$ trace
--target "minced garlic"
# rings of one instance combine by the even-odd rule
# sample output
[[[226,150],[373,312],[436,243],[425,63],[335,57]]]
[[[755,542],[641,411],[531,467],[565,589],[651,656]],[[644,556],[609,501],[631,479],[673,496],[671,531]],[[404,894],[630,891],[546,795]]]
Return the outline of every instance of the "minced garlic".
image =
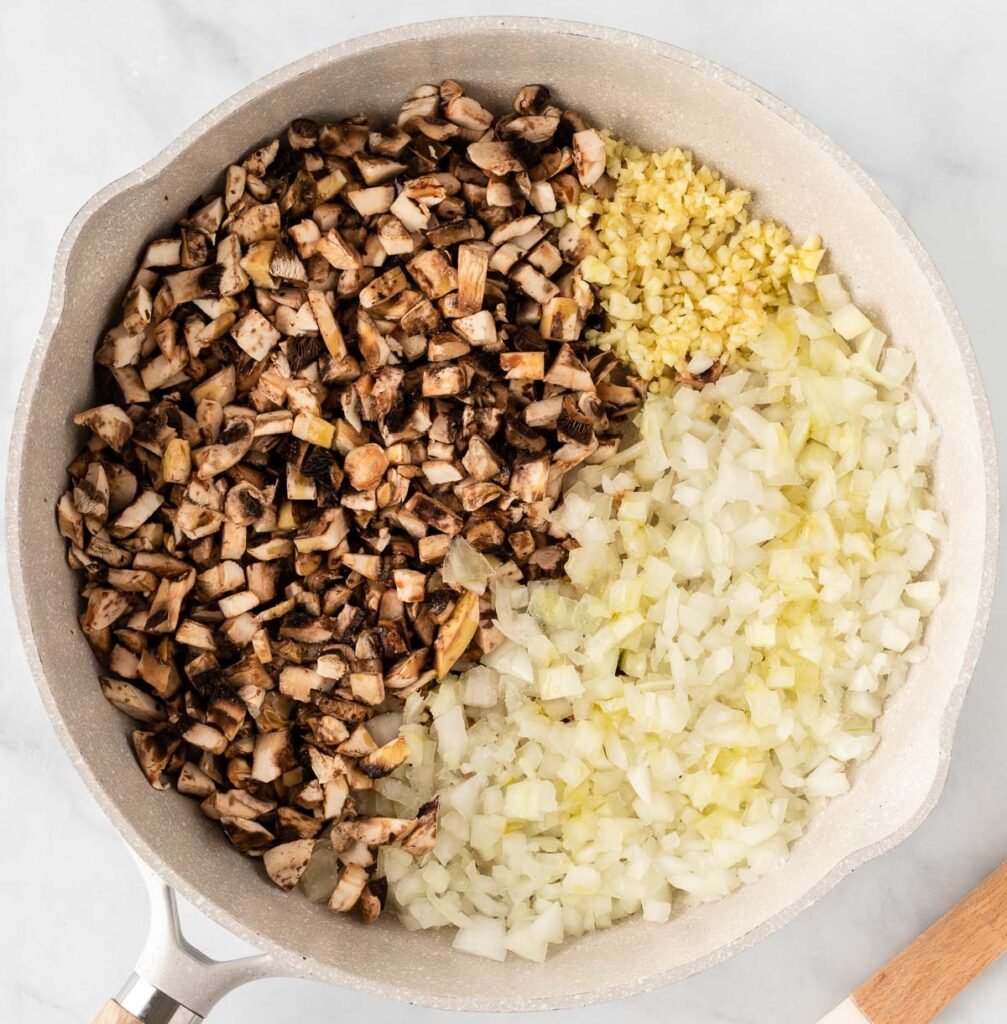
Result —
[[[747,207],[752,195],[743,189],[729,189],[725,180],[707,166],[696,168],[691,152],[678,148],[655,154],[606,136],[607,172],[616,182],[614,197],[606,200],[587,192],[566,210],[566,217],[596,232],[597,246],[579,265],[583,278],[597,288],[610,321],[607,330],[588,332],[589,340],[633,363],[641,375],[652,380],[668,369],[684,369],[691,357],[702,352],[714,360],[749,345],[763,330],[768,311],[789,300],[788,283],[812,283],[824,254],[819,237],[813,235],[799,248],[793,244],[787,229],[771,221],[749,219]]]

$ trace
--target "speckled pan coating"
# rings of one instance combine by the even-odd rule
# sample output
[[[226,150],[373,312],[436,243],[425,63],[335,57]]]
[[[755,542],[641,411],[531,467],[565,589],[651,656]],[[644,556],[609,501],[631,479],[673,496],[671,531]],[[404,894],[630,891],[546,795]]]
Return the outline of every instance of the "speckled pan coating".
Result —
[[[907,837],[933,807],[946,776],[954,727],[980,647],[993,592],[998,520],[995,452],[989,411],[971,348],[943,282],[904,221],[869,178],[832,142],[778,100],[736,75],[677,48],[615,30],[549,20],[480,18],[435,22],[371,35],[323,50],[246,88],[194,125],[151,162],[100,192],[76,215],[58,250],[50,302],[23,388],[12,441],[7,503],[10,571],[21,633],[39,690],[66,751],[113,823],[146,862],[209,916],[274,956],[279,971],[333,982],[391,998],[445,1008],[500,1011],[557,1008],[618,998],[673,982],[727,958],[783,925],[856,867]],[[76,592],[51,511],[79,437],[66,416],[89,401],[91,353],[143,242],[175,221],[193,197],[213,185],[221,166],[298,115],[389,114],[412,85],[451,75],[465,82],[477,96],[501,105],[526,81],[547,81],[566,104],[644,146],[686,145],[757,195],[757,209],[783,219],[798,234],[819,230],[858,300],[918,355],[918,386],[944,431],[936,472],[938,499],[952,526],[937,565],[948,591],[927,632],[931,655],[885,709],[879,752],[860,772],[852,790],[818,819],[785,868],[723,901],[698,908],[664,927],[633,921],[562,947],[544,966],[514,960],[502,965],[454,954],[446,936],[406,932],[389,918],[368,929],[273,888],[255,864],[237,856],[190,800],[152,791],[136,769],[126,741],[127,724],[100,695],[89,650],[75,627]]]

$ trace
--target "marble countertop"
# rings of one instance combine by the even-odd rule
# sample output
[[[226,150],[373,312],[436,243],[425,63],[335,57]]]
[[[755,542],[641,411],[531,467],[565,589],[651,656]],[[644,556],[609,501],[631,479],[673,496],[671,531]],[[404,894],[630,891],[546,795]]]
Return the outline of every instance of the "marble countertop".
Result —
[[[778,94],[838,141],[878,180],[915,229],[944,275],[969,329],[988,385],[998,434],[1007,430],[1003,300],[1007,211],[1001,184],[1007,149],[1001,114],[1007,99],[1007,7],[999,0],[890,0],[821,5],[785,0],[717,4],[648,0],[621,6],[586,0],[545,4],[510,1],[507,12],[599,21],[663,38],[729,66]],[[393,0],[377,5],[314,4],[309,15],[259,0],[217,5],[197,0],[67,3],[39,0],[0,12],[0,118],[6,142],[0,173],[0,290],[7,367],[0,381],[0,415],[8,432],[22,372],[47,300],[51,263],[60,234],[75,211],[99,187],[142,163],[217,102],[257,77],[330,42],[419,18],[500,12],[501,4],[439,0],[421,7]],[[734,959],[684,983],[612,1006],[563,1012],[548,1019],[560,1024],[665,1021],[693,1024],[812,1024],[1007,856],[1007,690],[999,668],[1007,659],[1007,600],[1000,591],[985,649],[960,724],[948,785],[936,810],[912,839],[857,872],[783,930]],[[0,1018],[12,1024],[67,1024],[87,1020],[128,974],[141,943],[147,915],[140,878],[120,841],[78,780],[51,733],[19,648],[6,590],[0,618],[0,772],[7,809],[0,848]],[[400,1006],[304,981],[263,981],[231,994],[212,1015],[213,1024],[358,1019],[429,1024],[445,1014]],[[1007,961],[986,972],[940,1019],[948,1024],[992,1024],[1007,1017]],[[241,945],[188,910],[185,924],[196,942],[213,955],[233,955]],[[520,1024],[547,1019],[531,1013]]]

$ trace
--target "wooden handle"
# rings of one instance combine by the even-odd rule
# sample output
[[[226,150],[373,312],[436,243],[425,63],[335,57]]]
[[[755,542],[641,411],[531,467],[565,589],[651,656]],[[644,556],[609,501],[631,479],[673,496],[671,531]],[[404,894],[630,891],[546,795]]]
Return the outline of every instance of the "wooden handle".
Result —
[[[853,999],[870,1024],[927,1024],[971,982],[1007,950],[1007,866],[1005,862],[943,917],[851,994]]]
[[[120,1005],[113,1000],[108,1000],[95,1018],[93,1024],[142,1024],[142,1022],[132,1014],[123,1009]]]

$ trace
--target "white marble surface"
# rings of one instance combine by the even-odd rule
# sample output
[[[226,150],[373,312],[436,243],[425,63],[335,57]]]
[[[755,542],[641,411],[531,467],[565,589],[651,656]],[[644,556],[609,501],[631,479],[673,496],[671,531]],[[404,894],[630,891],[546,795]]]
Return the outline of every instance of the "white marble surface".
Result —
[[[1007,207],[1001,185],[1007,150],[1002,113],[1007,101],[1007,7],[999,0],[849,0],[837,5],[778,0],[713,4],[667,0],[620,5],[583,0],[579,3],[511,3],[509,12],[601,21],[660,37],[727,64],[783,97],[828,132],[873,174],[907,216],[947,279],[975,343],[1002,441],[1007,423],[1003,304]],[[205,0],[66,3],[38,0],[0,9],[0,113],[4,142],[0,171],[0,300],[4,323],[0,408],[5,434],[11,422],[19,380],[47,300],[50,266],[60,234],[73,213],[97,188],[143,162],[216,102],[270,70],[332,41],[423,17],[500,12],[503,3],[460,2],[284,5],[260,0],[212,4]],[[989,641],[963,714],[948,787],[931,819],[902,847],[862,869],[791,925],[741,956],[685,983],[619,1005],[560,1013],[559,1024],[666,1021],[694,1024],[811,1024],[1007,855],[1007,691],[1001,673],[1007,657],[1007,602],[995,606]],[[7,812],[0,838],[0,1021],[20,1024],[65,1024],[86,1020],[129,972],[146,923],[141,883],[121,843],[72,772],[48,727],[18,646],[6,591],[0,619],[0,773]],[[387,1003],[305,982],[269,981],[235,992],[212,1014],[214,1024],[356,1018],[426,1024],[446,1015]],[[1007,961],[992,968],[941,1017],[949,1024],[990,1024],[1007,1019]],[[237,945],[206,922],[192,921],[192,933],[213,953],[233,952]]]

